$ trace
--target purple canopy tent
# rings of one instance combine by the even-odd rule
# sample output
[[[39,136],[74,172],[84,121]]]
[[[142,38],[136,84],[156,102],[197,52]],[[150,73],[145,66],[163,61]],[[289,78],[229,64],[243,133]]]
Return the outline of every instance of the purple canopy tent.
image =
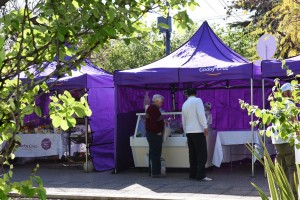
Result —
[[[85,65],[81,65],[81,70],[73,69],[72,72],[72,76],[66,75],[53,84],[55,78],[51,78],[47,83],[52,86],[49,90],[63,90],[82,89],[87,91],[88,95],[88,102],[93,114],[89,119],[92,132],[92,143],[90,146],[91,155],[95,169],[99,171],[109,170],[114,168],[114,92],[113,76],[107,72],[99,68],[86,59],[85,61]],[[56,69],[57,62],[44,63],[43,71],[38,72],[34,71],[31,72],[37,79],[48,75]],[[44,111],[48,109],[48,104],[45,104],[42,108]],[[22,73],[21,78],[27,78]]]
[[[287,70],[282,68],[282,62],[279,60],[263,60],[261,64],[262,76],[264,78],[275,78],[273,77],[282,78],[286,78],[287,76],[286,71]],[[285,65],[287,65],[290,70],[297,74],[300,74],[300,55],[298,56],[286,59],[285,61],[286,61]]]
[[[198,88],[198,93],[204,101],[210,101],[213,106],[212,114],[215,120],[213,126],[219,130],[225,130],[250,129],[249,118],[246,112],[241,110],[238,103],[238,99],[250,100],[253,104],[253,91],[256,93],[255,97],[261,96],[261,90],[257,88],[253,89],[253,85],[260,87],[260,81],[253,82],[253,74],[256,70],[252,63],[236,53],[223,43],[215,34],[209,26],[207,22],[204,22],[197,32],[192,37],[192,38],[171,54],[155,62],[140,68],[122,71],[116,71],[114,75],[115,86],[116,120],[115,143],[116,154],[115,155],[116,171],[128,168],[134,166],[132,155],[129,143],[129,138],[133,135],[136,121],[136,112],[143,112],[143,100],[145,92],[149,90],[149,95],[159,93],[165,97],[164,110],[177,110],[181,106],[185,99],[184,90],[188,87],[192,86]],[[255,102],[261,102],[257,97]],[[176,100],[174,105],[174,96]]]

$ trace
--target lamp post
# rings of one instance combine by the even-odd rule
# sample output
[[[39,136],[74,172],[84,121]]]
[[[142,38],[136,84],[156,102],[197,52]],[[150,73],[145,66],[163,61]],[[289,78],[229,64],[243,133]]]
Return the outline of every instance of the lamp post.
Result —
[[[171,51],[171,40],[170,40],[172,28],[172,19],[169,15],[169,11],[168,10],[168,14],[166,18],[161,16],[162,17],[158,17],[157,22],[158,24],[162,23],[168,25],[168,28],[164,28],[159,26],[160,33],[163,33],[165,37],[165,49],[166,55],[169,55]],[[166,5],[170,7],[169,3],[167,0]]]

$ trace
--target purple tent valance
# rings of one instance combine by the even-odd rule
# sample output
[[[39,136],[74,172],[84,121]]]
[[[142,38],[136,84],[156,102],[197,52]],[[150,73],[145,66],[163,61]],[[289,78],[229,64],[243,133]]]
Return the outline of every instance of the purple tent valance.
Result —
[[[266,78],[277,77],[285,77],[287,76],[286,71],[286,69],[283,69],[282,66],[282,62],[279,60],[264,60],[261,65],[262,75],[262,77]],[[291,70],[296,74],[300,74],[300,56],[296,56],[285,60],[288,67]]]

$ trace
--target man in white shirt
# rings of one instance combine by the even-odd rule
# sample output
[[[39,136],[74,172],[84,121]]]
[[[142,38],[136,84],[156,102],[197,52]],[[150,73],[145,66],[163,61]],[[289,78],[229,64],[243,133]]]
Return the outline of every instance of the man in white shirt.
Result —
[[[283,168],[287,178],[289,180],[290,184],[292,187],[295,197],[297,196],[297,193],[294,182],[294,176],[296,172],[295,157],[295,153],[294,146],[290,145],[289,141],[292,136],[292,135],[287,139],[282,139],[279,135],[278,131],[275,132],[275,133],[271,135],[272,141],[272,142],[275,146],[276,152],[277,153],[276,158],[277,161],[282,167]],[[286,83],[281,86],[282,96],[283,96],[285,101],[286,101],[286,110],[290,106],[294,104],[289,98],[291,97],[292,93],[292,88],[290,83]],[[291,118],[287,120],[292,120],[290,121],[296,120],[296,117],[292,116],[291,117]]]
[[[184,131],[186,134],[188,142],[189,152],[190,168],[190,172],[189,177],[193,179],[209,181],[213,179],[206,177],[205,169],[205,165],[207,161],[207,150],[206,137],[208,133],[207,120],[205,116],[205,112],[203,103],[201,99],[196,97],[196,89],[192,88],[187,90],[188,99],[185,102],[182,107],[182,123]]]

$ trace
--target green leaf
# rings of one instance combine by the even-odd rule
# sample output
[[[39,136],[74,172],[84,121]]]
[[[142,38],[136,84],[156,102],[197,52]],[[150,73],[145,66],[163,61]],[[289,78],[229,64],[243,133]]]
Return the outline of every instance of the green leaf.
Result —
[[[26,115],[32,114],[34,111],[34,107],[31,105],[27,105],[22,111],[23,114]]]
[[[77,9],[79,8],[79,5],[77,1],[73,0],[72,2],[73,6]]]
[[[58,128],[62,123],[63,119],[62,118],[58,116],[52,115],[51,120],[52,118],[52,123],[55,128]]]
[[[270,123],[271,119],[271,115],[269,114],[263,114],[262,116],[262,120],[263,124],[268,125]]]
[[[60,42],[64,42],[65,40],[65,38],[63,34],[59,32],[58,31],[57,36]]]
[[[14,19],[12,21],[11,19],[11,24],[14,28],[18,30],[20,25],[19,21]]]
[[[193,1],[194,2],[188,2],[188,6],[191,11],[194,11],[198,6],[199,8],[199,4],[197,2]]]
[[[69,126],[66,120],[62,120],[61,123],[61,125],[60,125],[63,130],[65,131],[69,129]]]
[[[298,85],[298,81],[296,80],[292,80],[291,83],[292,86]]]
[[[76,124],[76,119],[72,117],[67,117],[66,119],[69,127],[74,127]]]
[[[39,106],[35,106],[35,112],[37,116],[42,117],[42,112],[40,107]]]
[[[157,25],[162,28],[167,29],[169,29],[169,25],[165,23],[158,23]]]
[[[3,49],[4,43],[5,41],[3,37],[1,35],[0,38],[0,49]]]
[[[115,36],[116,32],[116,30],[114,28],[106,26],[106,27],[103,28],[104,31],[110,36]]]
[[[43,182],[41,178],[39,176],[35,176],[34,179],[35,179],[39,186],[43,186]]]
[[[107,13],[108,14],[108,18],[110,22],[114,21],[116,14],[116,13],[115,9],[114,9],[110,7]]]
[[[37,94],[39,92],[40,88],[40,86],[38,85],[34,87],[32,91],[33,91],[34,94]]]
[[[264,193],[262,189],[259,188],[256,184],[251,182],[251,184],[258,192],[262,200],[269,200],[269,197]]]
[[[140,45],[141,45],[140,41],[136,38],[132,38],[129,40],[135,44]]]
[[[64,95],[68,98],[73,98],[70,92],[66,90],[64,91]]]
[[[129,45],[130,43],[130,39],[126,38],[124,39],[123,39],[126,45]]]
[[[74,107],[75,112],[78,117],[84,117],[85,113],[85,108],[83,107],[76,106],[78,107]]]
[[[9,172],[9,177],[12,178],[13,177],[13,173],[12,170],[9,170],[8,174]]]
[[[255,112],[255,116],[259,118],[261,117],[261,110],[257,109]]]
[[[39,188],[38,193],[39,198],[42,200],[46,200],[47,196],[46,195],[46,190],[43,188]]]
[[[16,108],[15,104],[13,99],[9,99],[9,104],[12,110],[15,110]],[[0,120],[2,117],[1,115]]]
[[[131,32],[129,27],[128,27],[126,23],[121,21],[120,23],[119,21],[119,23],[124,30],[128,33],[130,33]]]

